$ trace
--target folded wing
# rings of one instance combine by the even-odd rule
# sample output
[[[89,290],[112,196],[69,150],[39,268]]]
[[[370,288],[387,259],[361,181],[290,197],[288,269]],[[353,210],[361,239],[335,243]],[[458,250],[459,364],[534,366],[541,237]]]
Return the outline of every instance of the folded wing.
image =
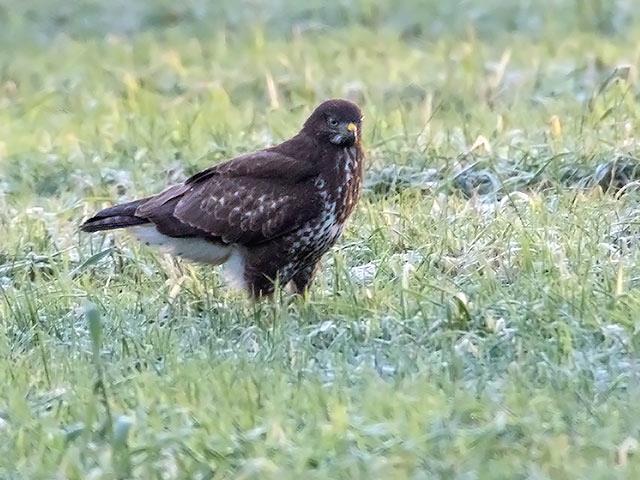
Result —
[[[227,243],[238,243],[246,245],[255,245],[282,236],[299,227],[318,213],[319,203],[315,197],[313,181],[317,173],[313,165],[270,151],[263,151],[237,159],[201,172],[180,185],[175,186],[148,200],[137,208],[135,215],[153,222],[161,233],[171,236],[197,236]]]

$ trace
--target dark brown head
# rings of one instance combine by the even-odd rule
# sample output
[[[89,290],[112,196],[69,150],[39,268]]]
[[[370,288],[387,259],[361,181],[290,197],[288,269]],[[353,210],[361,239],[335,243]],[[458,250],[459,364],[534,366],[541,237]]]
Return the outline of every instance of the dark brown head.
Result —
[[[358,106],[349,101],[340,99],[332,99],[324,102],[317,107],[304,124],[303,131],[315,137],[322,142],[327,142],[340,147],[350,147],[360,141],[362,114]]]

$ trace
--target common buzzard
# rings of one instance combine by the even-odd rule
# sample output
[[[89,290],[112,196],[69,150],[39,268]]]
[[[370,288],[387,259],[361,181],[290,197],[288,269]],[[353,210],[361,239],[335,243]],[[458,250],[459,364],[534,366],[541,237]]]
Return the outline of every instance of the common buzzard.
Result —
[[[107,208],[85,221],[80,228],[86,232],[127,228],[146,244],[158,246],[168,253],[194,261],[225,266],[225,277],[232,286],[245,289],[254,297],[272,294],[276,283],[289,286],[297,293],[305,292],[312,280],[318,261],[335,244],[360,195],[363,166],[363,154],[360,143],[362,114],[357,105],[345,100],[330,100],[319,105],[305,122],[301,131],[292,138],[278,145],[215,165],[156,195]]]

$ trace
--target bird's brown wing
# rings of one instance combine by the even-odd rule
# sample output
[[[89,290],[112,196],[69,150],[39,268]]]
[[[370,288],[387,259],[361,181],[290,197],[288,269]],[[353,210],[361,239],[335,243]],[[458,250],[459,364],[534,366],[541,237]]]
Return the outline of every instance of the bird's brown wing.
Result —
[[[291,183],[295,183],[318,173],[318,166],[308,161],[301,160],[282,153],[279,150],[283,145],[294,142],[290,141],[279,146],[240,156],[226,162],[213,166],[190,177],[185,183],[192,184],[200,182],[217,175],[232,177],[238,177],[242,176],[285,181]],[[300,145],[300,149],[308,146]]]
[[[264,151],[244,156],[194,175],[183,184],[170,188],[139,207],[135,214],[153,222],[163,234],[179,237],[182,230],[189,236],[197,235],[232,243],[255,245],[282,236],[298,227],[318,213],[319,203],[313,188],[313,179],[316,173],[314,166],[271,151]]]

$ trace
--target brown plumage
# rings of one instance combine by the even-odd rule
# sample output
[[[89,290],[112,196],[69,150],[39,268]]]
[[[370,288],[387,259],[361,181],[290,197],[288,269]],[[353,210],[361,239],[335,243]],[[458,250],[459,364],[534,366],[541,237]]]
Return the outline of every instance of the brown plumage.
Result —
[[[198,173],[181,184],[170,187],[157,195],[104,209],[80,226],[87,232],[129,227],[145,244],[159,246],[169,253],[196,261],[217,265],[224,264],[229,282],[234,286],[243,288],[255,296],[271,294],[277,281],[282,285],[290,284],[295,292],[301,293],[307,289],[313,278],[317,263],[341,235],[344,224],[358,201],[362,182],[363,154],[360,143],[362,114],[357,106],[345,100],[329,100],[317,107],[296,136],[276,146],[241,156]]]

